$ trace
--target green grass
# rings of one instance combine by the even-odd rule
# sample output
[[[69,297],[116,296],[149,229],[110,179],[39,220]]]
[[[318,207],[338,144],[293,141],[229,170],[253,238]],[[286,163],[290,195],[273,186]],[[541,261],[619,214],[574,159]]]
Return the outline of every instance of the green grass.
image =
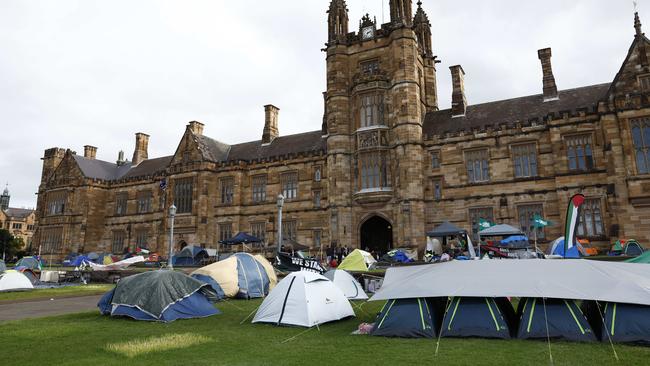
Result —
[[[548,343],[541,341],[462,339],[441,338],[439,354],[435,356],[436,339],[396,339],[349,334],[362,322],[372,322],[376,313],[383,304],[379,302],[367,303],[361,308],[367,313],[357,310],[358,318],[328,324],[307,331],[303,328],[280,327],[240,322],[256,309],[261,301],[229,301],[218,305],[224,314],[202,319],[182,320],[167,324],[136,321],[102,316],[95,312],[4,323],[0,324],[0,354],[16,365],[306,365],[388,365],[406,364],[467,365],[549,365]],[[646,364],[650,358],[650,348],[615,345],[621,362],[616,364],[610,345],[601,343],[583,344],[553,341],[551,345],[555,365],[623,365]],[[171,349],[170,339],[177,339]],[[128,351],[117,352],[117,348]]]
[[[55,298],[81,296],[102,294],[114,287],[114,285],[108,284],[92,284],[90,285],[69,286],[60,288],[44,289],[37,289],[28,291],[8,292],[0,293],[0,304],[9,302],[34,300]]]

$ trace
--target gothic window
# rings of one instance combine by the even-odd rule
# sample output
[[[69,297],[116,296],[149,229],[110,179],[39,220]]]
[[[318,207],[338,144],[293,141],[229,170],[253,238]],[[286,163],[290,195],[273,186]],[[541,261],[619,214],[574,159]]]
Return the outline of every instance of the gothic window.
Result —
[[[316,166],[314,169],[314,181],[319,182],[321,181],[321,166]]]
[[[148,213],[152,211],[152,192],[150,191],[141,191],[143,192],[138,192],[137,197],[137,211],[139,214]]]
[[[568,168],[572,171],[581,171],[593,169],[593,166],[592,139],[590,134],[586,134],[580,135],[569,136],[565,138],[567,148]]]
[[[177,208],[177,213],[181,214],[184,213],[192,213],[193,195],[193,178],[182,178],[175,180],[174,189],[174,204]]]
[[[147,245],[148,239],[148,233],[146,229],[140,229],[136,231],[136,246],[140,248],[148,248],[148,243]]]
[[[515,178],[534,177],[538,175],[537,166],[537,157],[536,144],[532,143],[527,144],[514,145],[511,150],[514,167]]]
[[[379,125],[384,125],[384,112],[383,95],[379,93],[372,93],[366,94],[360,96],[361,103],[360,108],[360,127],[367,127]]]
[[[54,192],[48,193],[47,210],[47,214],[51,216],[54,215],[62,215],[65,210],[65,206],[67,195],[65,191]]]
[[[379,70],[379,64],[378,60],[368,60],[370,61],[365,61],[360,63],[361,72],[366,75],[378,74]]]
[[[440,153],[439,151],[435,151],[431,153],[432,160],[432,164],[431,165],[432,169],[439,169],[440,167]]]
[[[281,175],[281,180],[282,194],[284,198],[288,200],[297,198],[298,184],[298,172],[292,172],[290,173],[285,173]]]
[[[639,81],[640,89],[643,91],[650,91],[650,75],[642,75],[644,76],[639,76]]]
[[[322,230],[318,229],[313,231],[313,243],[315,248],[320,248],[322,244]]]
[[[115,215],[117,216],[122,216],[127,214],[128,194],[127,192],[122,192],[117,194],[116,195]]]
[[[252,178],[252,202],[256,203],[266,202],[266,195],[267,175],[257,175]]]
[[[125,232],[123,231],[113,231],[112,244],[112,253],[117,254],[121,254],[124,252]]]
[[[482,150],[477,150],[465,152],[465,156],[468,179],[470,183],[486,182],[490,180],[489,176],[488,149],[480,149]]]
[[[577,229],[577,236],[586,237],[599,237],[604,235],[604,228],[602,218],[601,200],[598,197],[593,199],[586,199],[579,209],[579,221]]]
[[[441,200],[442,196],[442,180],[440,179],[434,179],[433,182],[433,192],[434,200],[438,201]]]
[[[536,215],[543,217],[543,208],[542,204],[528,204],[518,206],[518,212],[519,224],[521,229],[531,240],[535,238],[535,231],[538,239],[542,239],[545,237],[544,228],[536,228],[533,223],[533,220]]]
[[[231,238],[232,236],[232,223],[221,223],[223,224],[219,224],[219,235],[220,241],[223,241]]]
[[[229,205],[233,204],[234,192],[234,178],[230,177],[220,179],[221,189],[221,203],[225,205]]]
[[[266,240],[266,223],[264,222],[253,222],[255,223],[251,223],[251,234],[257,238],[262,240],[264,243]]]
[[[313,193],[313,197],[314,207],[319,208],[321,207],[321,191],[319,190],[314,190]]]
[[[294,220],[287,220],[282,222],[282,234],[283,242],[288,240],[292,241],[296,241],[297,239],[297,222]]]
[[[58,227],[56,228],[50,228],[43,230],[43,251],[46,253],[52,253],[61,249],[63,240],[63,227]]]
[[[637,172],[639,174],[646,174],[650,173],[650,118],[644,118],[632,120],[631,124],[632,138],[635,151],[635,156]]]
[[[486,208],[473,208],[469,209],[470,225],[471,223],[473,238],[474,240],[478,240],[478,233],[481,229],[480,230],[479,224],[482,220],[492,222],[494,222],[493,208],[490,207]]]
[[[12,229],[17,230],[21,230],[22,228],[22,223],[13,223],[12,225]]]
[[[375,151],[371,152],[363,152],[358,155],[358,167],[359,173],[360,189],[368,189],[389,187],[389,181],[387,165],[386,152],[384,151]]]

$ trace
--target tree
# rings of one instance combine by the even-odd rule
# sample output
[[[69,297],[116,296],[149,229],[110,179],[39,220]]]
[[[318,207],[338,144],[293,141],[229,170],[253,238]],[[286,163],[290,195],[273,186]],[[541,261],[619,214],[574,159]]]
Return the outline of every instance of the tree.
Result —
[[[2,258],[12,258],[22,249],[23,243],[22,238],[17,238],[12,235],[8,230],[4,229],[0,229],[0,248],[2,251]]]

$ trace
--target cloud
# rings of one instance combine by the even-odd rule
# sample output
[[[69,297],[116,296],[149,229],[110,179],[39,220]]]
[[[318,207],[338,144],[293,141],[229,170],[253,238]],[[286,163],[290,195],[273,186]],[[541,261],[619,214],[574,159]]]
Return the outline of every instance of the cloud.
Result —
[[[42,150],[56,146],[83,152],[83,144],[97,145],[99,159],[114,161],[119,150],[124,150],[128,158],[133,150],[135,131],[151,134],[150,157],[172,154],[188,120],[200,120],[206,124],[205,134],[230,144],[261,138],[264,104],[272,103],[280,107],[280,131],[282,135],[320,129],[325,85],[325,56],[321,49],[327,37],[327,0],[312,1],[296,0],[244,2],[198,0],[178,1],[77,0],[41,1],[3,0],[0,4],[0,114],[2,120],[0,182],[9,181],[13,206],[35,206],[35,196],[40,180]],[[632,5],[604,0],[590,1],[482,1],[424,0],[423,5],[432,23],[434,50],[442,61],[438,66],[440,108],[448,108],[452,94],[448,66],[461,63],[466,72],[467,99],[472,104],[541,92],[541,72],[536,50],[550,45],[553,49],[553,67],[560,89],[611,81],[622,61],[633,38]],[[376,0],[348,1],[352,31],[365,11],[382,19],[382,1]],[[388,0],[384,0],[384,21],[388,20]]]

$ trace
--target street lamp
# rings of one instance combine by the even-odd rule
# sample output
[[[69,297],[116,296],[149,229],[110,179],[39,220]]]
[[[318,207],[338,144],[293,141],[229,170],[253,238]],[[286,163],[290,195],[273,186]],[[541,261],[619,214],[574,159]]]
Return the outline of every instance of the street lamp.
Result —
[[[173,253],[174,231],[174,221],[177,209],[177,208],[172,202],[172,204],[169,209],[169,215],[171,220],[170,229],[169,251],[168,268],[173,271],[173,265],[172,261],[173,257]]]
[[[279,255],[281,249],[282,239],[282,208],[284,203],[285,197],[281,194],[279,194],[277,198],[278,216],[278,237],[277,254]]]

